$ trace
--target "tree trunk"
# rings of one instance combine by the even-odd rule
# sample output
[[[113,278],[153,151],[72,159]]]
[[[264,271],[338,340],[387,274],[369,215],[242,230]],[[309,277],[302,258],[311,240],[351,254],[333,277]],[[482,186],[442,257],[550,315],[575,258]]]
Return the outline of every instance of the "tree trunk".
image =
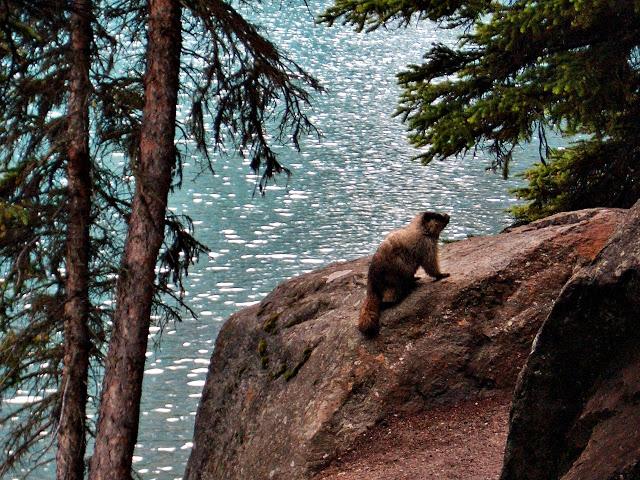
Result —
[[[147,54],[147,69],[145,79],[145,100],[140,145],[140,161],[136,168],[136,188],[117,288],[117,302],[112,335],[108,351],[95,447],[90,470],[90,480],[126,479],[131,477],[132,457],[137,436],[141,393],[155,276],[154,270],[164,234],[164,220],[175,155],[174,139],[181,42],[181,9],[179,0],[150,0]]]
[[[90,166],[88,98],[90,91],[89,77],[91,32],[91,0],[75,0],[72,5],[71,28],[70,93],[68,111],[67,141],[68,211],[69,215],[66,244],[66,301],[64,307],[64,335],[65,343],[63,376],[61,386],[62,399],[59,424],[56,474],[58,480],[82,480],[84,475],[84,458],[86,447],[86,430],[85,426],[90,343],[88,327],[89,305],[88,291],[90,242],[89,230],[91,203],[91,170]]]

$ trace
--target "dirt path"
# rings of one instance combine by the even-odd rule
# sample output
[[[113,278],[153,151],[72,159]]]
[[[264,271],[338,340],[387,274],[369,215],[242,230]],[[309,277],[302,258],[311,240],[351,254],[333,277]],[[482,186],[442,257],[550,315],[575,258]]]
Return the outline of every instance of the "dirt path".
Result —
[[[499,477],[507,431],[510,396],[505,394],[491,398],[465,402],[452,406],[439,407],[422,415],[394,419],[377,427],[358,443],[355,449],[342,457],[337,462],[315,476],[314,480],[488,480],[495,480]]]

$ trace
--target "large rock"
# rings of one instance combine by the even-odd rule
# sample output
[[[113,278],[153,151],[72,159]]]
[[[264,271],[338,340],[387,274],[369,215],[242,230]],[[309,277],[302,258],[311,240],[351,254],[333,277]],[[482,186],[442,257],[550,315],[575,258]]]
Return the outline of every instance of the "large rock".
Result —
[[[362,337],[355,326],[360,303],[364,299],[368,258],[339,264],[283,282],[257,306],[245,309],[229,318],[218,337],[196,419],[194,446],[184,479],[306,479],[353,445],[355,439],[386,417],[427,409],[437,404],[493,394],[496,390],[511,389],[529,353],[532,340],[565,282],[573,274],[574,268],[593,260],[625,213],[619,210],[588,210],[557,216],[492,237],[477,237],[444,246],[441,255],[442,268],[452,276],[436,283],[425,277],[403,302],[382,312],[380,335],[371,341]]]
[[[514,397],[502,480],[613,480],[640,479],[640,202],[632,210],[593,263],[576,273],[566,285],[536,339],[534,348],[519,381]]]

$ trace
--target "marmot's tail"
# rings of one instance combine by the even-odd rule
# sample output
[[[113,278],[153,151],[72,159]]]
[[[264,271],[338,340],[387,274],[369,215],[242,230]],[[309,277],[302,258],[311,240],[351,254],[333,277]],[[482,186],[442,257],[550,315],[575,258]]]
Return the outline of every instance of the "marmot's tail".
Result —
[[[379,331],[379,319],[380,313],[381,297],[369,290],[361,308],[358,323],[358,328],[364,335],[372,337],[377,335]]]

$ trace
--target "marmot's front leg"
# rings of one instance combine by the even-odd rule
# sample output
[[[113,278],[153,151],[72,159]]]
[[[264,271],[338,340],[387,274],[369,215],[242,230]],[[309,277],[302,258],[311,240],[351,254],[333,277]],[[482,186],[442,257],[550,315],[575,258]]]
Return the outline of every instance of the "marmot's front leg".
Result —
[[[437,281],[450,276],[450,274],[441,272],[440,269],[437,258],[427,258],[423,263],[422,267],[429,276],[433,277]]]

